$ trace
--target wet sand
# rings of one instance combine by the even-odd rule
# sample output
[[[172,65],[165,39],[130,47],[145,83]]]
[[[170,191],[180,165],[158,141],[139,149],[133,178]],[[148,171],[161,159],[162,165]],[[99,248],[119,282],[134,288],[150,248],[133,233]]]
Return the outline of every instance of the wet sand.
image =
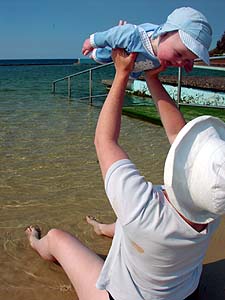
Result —
[[[225,234],[224,230],[225,226],[225,217],[223,217],[221,221],[220,225],[218,229],[214,235],[209,246],[206,256],[204,260],[204,264],[202,276],[200,289],[201,293],[201,300],[221,300],[225,299],[225,253],[224,248],[225,250]]]
[[[47,124],[43,129],[43,120],[37,117],[37,123],[30,123],[22,133],[21,126],[14,125],[12,132],[15,136],[15,145],[11,145],[13,140],[12,134],[6,144],[5,155],[1,157],[1,169],[0,178],[1,186],[0,201],[1,209],[0,232],[0,258],[1,262],[0,277],[0,299],[9,300],[58,300],[77,299],[75,292],[68,279],[59,266],[44,261],[30,248],[24,233],[25,227],[31,224],[39,224],[44,233],[53,227],[61,228],[74,234],[99,254],[106,256],[112,240],[96,236],[91,227],[85,222],[85,216],[89,214],[94,215],[104,222],[113,222],[115,217],[106,198],[93,144],[93,139],[98,110],[85,106],[80,111],[79,108],[64,112],[71,117],[71,121],[57,121],[54,127]],[[162,127],[147,123],[124,116],[122,129],[121,142],[146,179],[156,184],[162,183],[163,173],[163,165],[169,146]],[[206,256],[201,289],[204,300],[224,300],[225,235],[224,230],[224,219],[219,229],[215,235]],[[84,119],[80,124],[76,121],[82,115]],[[61,125],[55,132],[57,124]],[[8,150],[9,144],[13,147]],[[55,118],[59,120],[58,113]]]
[[[75,103],[68,105],[62,104],[65,109],[62,116],[56,110],[56,115],[49,113],[48,118],[39,116],[28,123],[23,117],[23,125],[15,123],[15,114],[13,117],[12,128],[7,129],[10,134],[0,146],[1,152],[0,161],[1,165],[0,180],[1,191],[0,196],[1,216],[0,223],[0,258],[1,262],[0,275],[0,300],[57,300],[76,299],[75,293],[68,279],[59,266],[44,261],[31,249],[25,236],[24,229],[31,224],[39,224],[44,234],[52,227],[64,229],[75,235],[97,253],[106,256],[111,242],[108,238],[96,237],[92,229],[85,221],[85,216],[90,214],[105,222],[113,222],[115,217],[106,197],[94,147],[93,140],[96,122],[99,111],[86,105],[76,108]],[[156,184],[162,182],[163,161],[168,149],[168,143],[162,128],[142,121],[123,117],[121,142],[146,178]],[[57,123],[53,122],[53,116]]]
[[[75,292],[68,279],[60,267],[52,263],[45,262],[30,248],[26,239],[24,236],[23,227],[17,228],[7,228],[2,236],[2,244],[5,254],[1,256],[1,267],[4,271],[4,274],[1,270],[0,299],[9,300],[13,299],[22,300],[29,300],[33,299],[42,300],[57,300],[78,299]],[[224,300],[225,275],[224,273],[225,263],[225,256],[224,254],[225,244],[224,230],[225,222],[224,218],[220,227],[213,238],[204,261],[204,266],[200,288],[202,299],[207,300]],[[77,236],[97,253],[102,255],[106,255],[111,244],[111,240],[107,238],[96,236],[92,230],[86,223],[81,213],[77,214],[74,210],[74,215],[69,217],[66,210],[66,224],[61,224],[64,222],[55,222],[55,227],[59,227],[69,231]],[[103,221],[114,221],[114,216],[110,208],[106,204],[102,213],[92,208],[82,210],[84,215],[90,212],[94,213]],[[36,209],[36,213],[26,222],[30,223],[35,219],[41,226],[44,233],[52,226],[46,221],[46,217],[40,217],[41,213],[41,209]],[[48,212],[48,218],[52,224],[54,219],[53,214],[65,215],[57,211],[66,208],[64,207],[58,208],[52,211],[52,215]]]

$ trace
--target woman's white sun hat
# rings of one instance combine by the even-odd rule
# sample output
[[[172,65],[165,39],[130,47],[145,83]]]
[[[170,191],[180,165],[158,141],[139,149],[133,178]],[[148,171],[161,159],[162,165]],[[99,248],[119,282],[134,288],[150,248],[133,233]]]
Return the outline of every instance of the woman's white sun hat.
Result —
[[[166,33],[178,30],[181,39],[184,45],[190,50],[207,64],[210,65],[208,50],[210,46],[212,38],[212,30],[206,18],[202,13],[197,10],[190,7],[180,7],[182,8],[175,9],[168,17],[165,23],[159,26],[153,33],[152,38],[156,38],[156,37]]]
[[[225,213],[225,123],[219,119],[211,116],[201,116],[191,121],[184,126],[178,134],[170,149],[166,159],[164,171],[164,180],[165,188],[171,203],[176,209],[180,213],[189,220],[196,223],[208,223]]]

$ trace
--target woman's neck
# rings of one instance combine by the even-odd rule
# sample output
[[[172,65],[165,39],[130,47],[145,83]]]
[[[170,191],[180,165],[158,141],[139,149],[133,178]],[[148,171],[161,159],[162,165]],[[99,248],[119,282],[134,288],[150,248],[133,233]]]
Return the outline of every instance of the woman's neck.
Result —
[[[194,229],[198,232],[200,232],[204,230],[208,225],[209,224],[203,224],[195,223],[189,220],[185,217],[178,211],[177,210],[172,204],[170,201],[168,196],[165,190],[163,192],[165,197],[166,197],[167,200],[174,208],[183,220],[187,223]]]

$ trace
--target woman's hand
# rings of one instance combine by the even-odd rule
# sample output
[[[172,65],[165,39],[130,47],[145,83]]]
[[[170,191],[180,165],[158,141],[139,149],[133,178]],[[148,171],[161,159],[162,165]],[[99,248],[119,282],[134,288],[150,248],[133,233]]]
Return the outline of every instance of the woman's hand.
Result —
[[[124,49],[118,48],[112,50],[112,57],[114,62],[115,68],[117,72],[121,72],[128,73],[128,74],[133,70],[134,64],[137,54],[138,53],[132,53],[128,54]]]
[[[187,60],[184,65],[184,68],[187,73],[191,71],[192,71],[194,63],[194,61],[192,60]]]
[[[166,67],[162,65],[161,64],[158,68],[150,70],[145,71],[145,75],[150,78],[153,77],[159,78],[158,77],[159,73],[163,72],[166,68]]]

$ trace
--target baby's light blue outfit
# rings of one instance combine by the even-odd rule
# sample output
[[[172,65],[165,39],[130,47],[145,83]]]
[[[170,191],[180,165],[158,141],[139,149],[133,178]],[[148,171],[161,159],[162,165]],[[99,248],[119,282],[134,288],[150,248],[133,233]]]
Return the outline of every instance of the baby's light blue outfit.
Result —
[[[160,65],[158,58],[154,54],[150,41],[150,37],[153,33],[159,26],[149,23],[139,25],[128,24],[121,26],[116,26],[108,30],[103,32],[99,32],[95,33],[90,36],[90,43],[94,49],[92,54],[93,58],[96,62],[104,64],[107,63],[112,62],[111,54],[113,48],[123,48],[129,53],[134,52],[138,53],[135,63],[133,71],[131,77],[135,79],[141,75],[142,71],[158,68]]]

